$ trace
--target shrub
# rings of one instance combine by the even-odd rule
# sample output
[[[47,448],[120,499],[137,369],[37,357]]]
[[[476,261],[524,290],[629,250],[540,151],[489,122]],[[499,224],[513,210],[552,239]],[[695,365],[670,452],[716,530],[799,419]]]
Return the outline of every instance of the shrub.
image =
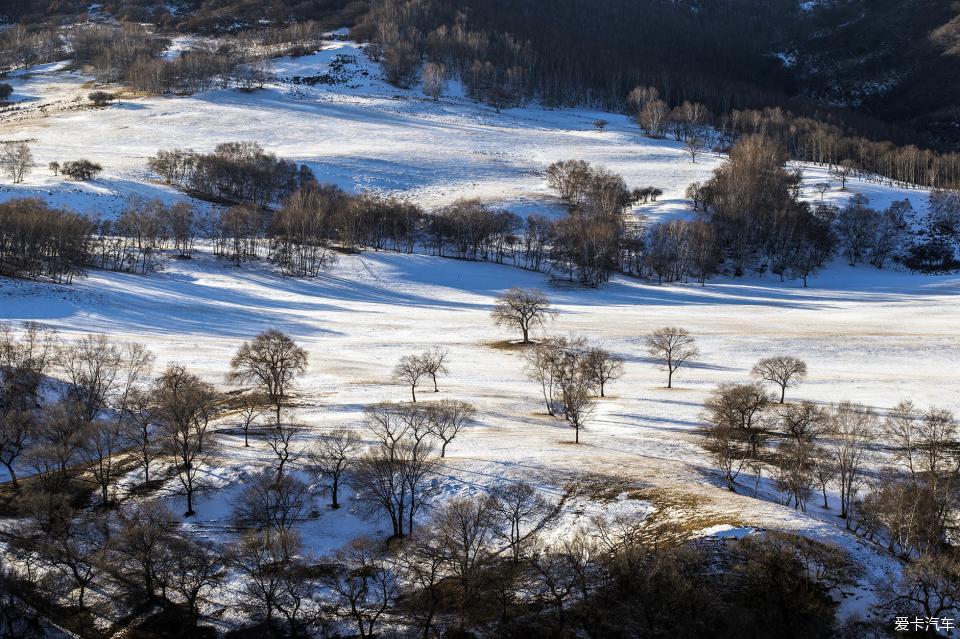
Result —
[[[8,83],[0,83],[0,100],[7,100],[13,92],[13,87]]]
[[[947,242],[941,239],[933,239],[911,247],[904,262],[910,269],[927,272],[948,270],[960,267],[960,263],[956,261],[952,246]]]
[[[106,91],[94,91],[89,94],[88,98],[95,106],[100,107],[105,106],[114,100],[115,98],[114,94]]]
[[[61,173],[79,181],[87,181],[95,178],[103,170],[101,165],[85,159],[80,160],[65,162],[61,165]]]

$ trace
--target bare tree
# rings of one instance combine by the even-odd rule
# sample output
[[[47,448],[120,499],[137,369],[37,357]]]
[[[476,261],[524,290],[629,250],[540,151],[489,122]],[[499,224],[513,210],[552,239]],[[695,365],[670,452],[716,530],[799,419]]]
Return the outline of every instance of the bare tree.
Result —
[[[296,378],[306,371],[308,360],[307,352],[290,338],[276,329],[270,329],[258,335],[250,342],[245,342],[231,361],[231,371],[228,378],[231,382],[240,383],[254,382],[260,391],[266,394],[275,407],[276,423],[280,425],[280,411],[290,389]]]
[[[393,530],[392,537],[399,538],[413,532],[415,517],[433,493],[427,479],[436,471],[437,463],[430,443],[415,444],[406,438],[388,447],[382,445],[368,453],[359,460],[353,479],[361,503],[368,512],[379,512],[389,517]]]
[[[818,192],[821,200],[823,200],[826,192],[830,190],[831,186],[829,182],[819,182],[814,185],[814,189]]]
[[[439,347],[435,347],[423,353],[420,357],[423,367],[430,376],[434,385],[434,392],[439,392],[437,381],[438,374],[445,374],[449,372],[446,366],[446,362],[450,352],[445,348]]]
[[[295,524],[302,519],[310,504],[310,491],[308,486],[302,481],[288,473],[278,479],[275,474],[269,471],[262,471],[245,482],[245,488],[233,506],[233,519],[239,526],[282,534],[290,531]]]
[[[149,500],[120,515],[120,527],[112,545],[109,561],[110,571],[116,575],[118,583],[124,590],[145,602],[152,603],[157,599],[158,591],[165,597],[171,582],[172,559],[169,549],[175,524],[173,515],[160,500]]]
[[[421,74],[424,94],[436,101],[444,91],[446,85],[447,73],[445,65],[440,63],[428,62],[423,67]]]
[[[480,592],[482,572],[493,559],[492,543],[496,526],[496,500],[491,496],[449,499],[438,508],[433,520],[439,536],[446,540],[447,567],[460,587],[457,593],[461,630],[467,626],[469,609],[473,606]]]
[[[180,537],[176,537],[170,548],[170,554],[173,558],[172,575],[170,590],[177,595],[186,609],[190,624],[195,626],[200,617],[202,605],[209,603],[208,596],[222,584],[225,577],[223,552],[210,542],[201,539]]]
[[[935,495],[936,494],[941,477],[957,469],[956,452],[958,448],[956,433],[957,428],[951,410],[933,407],[924,412],[923,417],[918,425],[916,443],[917,453],[916,457],[920,471]]]
[[[334,568],[324,577],[323,582],[336,597],[340,615],[356,624],[360,639],[372,639],[377,636],[376,627],[381,618],[393,603],[399,592],[397,569],[384,555],[378,542],[368,538],[357,538],[348,543],[333,559]]]
[[[596,409],[596,403],[591,394],[594,382],[592,377],[588,376],[579,362],[579,357],[575,354],[567,358],[569,363],[562,367],[557,386],[558,396],[565,420],[575,429],[575,443],[579,443],[579,433],[594,414]]]
[[[242,595],[240,606],[250,618],[265,625],[271,635],[282,631],[278,626],[282,619],[287,622],[289,636],[301,636],[303,605],[308,596],[305,566],[300,558],[303,548],[301,540],[292,530],[270,534],[260,531],[248,531],[242,535],[238,543],[233,546],[228,554],[230,564],[242,577]]]
[[[781,491],[788,493],[787,506],[793,500],[795,508],[805,511],[806,503],[816,483],[815,468],[817,461],[817,439],[826,428],[829,416],[827,412],[811,402],[804,402],[787,406],[779,415],[779,426],[786,436],[778,448],[777,463],[779,474],[777,482]]]
[[[428,408],[428,414],[430,422],[430,432],[442,442],[441,446],[440,457],[445,457],[446,448],[466,425],[472,422],[476,409],[472,404],[457,400],[442,400],[432,404]]]
[[[750,457],[754,459],[758,457],[759,449],[763,441],[765,424],[764,420],[772,398],[760,384],[734,384],[726,383],[718,386],[704,402],[705,419],[712,424],[723,424],[730,428],[740,432],[740,436],[750,445]]]
[[[106,335],[87,335],[68,345],[61,351],[61,365],[70,384],[69,393],[71,398],[82,410],[82,416],[85,421],[92,422],[107,406],[113,394],[119,386],[121,370],[124,363],[124,353],[121,345],[111,341]]]
[[[840,517],[845,519],[847,527],[850,528],[853,507],[861,482],[867,447],[876,432],[876,419],[874,414],[862,405],[843,402],[836,406],[832,411],[826,447],[830,452],[837,471],[837,479],[840,488],[841,508]]]
[[[523,481],[511,481],[496,491],[494,507],[498,524],[493,533],[508,544],[511,558],[514,564],[519,564],[528,548],[533,546],[540,532],[557,518],[560,512],[560,504],[554,504],[545,499],[536,488]]]
[[[323,478],[329,482],[333,509],[338,509],[340,505],[338,500],[339,492],[356,462],[361,448],[361,440],[355,431],[344,428],[337,428],[320,437],[316,443],[309,449],[307,456],[311,467]]]
[[[256,423],[265,413],[264,404],[269,400],[265,396],[255,393],[246,393],[239,399],[237,410],[240,419],[239,423],[244,435],[244,446],[249,448],[249,433]]]
[[[831,169],[831,175],[841,183],[841,190],[846,190],[846,183],[850,177],[856,170],[856,164],[851,160],[843,160]]]
[[[202,487],[201,472],[210,459],[210,445],[204,441],[212,405],[218,400],[218,395],[212,387],[178,365],[171,365],[156,382],[154,393],[157,418],[161,426],[167,454],[172,458],[173,466],[187,501],[185,516],[193,516],[193,498],[197,490]]]
[[[754,378],[776,384],[781,388],[780,404],[785,402],[785,392],[788,387],[794,387],[803,381],[807,373],[807,367],[805,362],[798,358],[790,356],[778,356],[762,359],[753,366],[751,374]]]
[[[295,462],[301,451],[293,445],[293,440],[297,429],[289,425],[273,428],[261,434],[260,438],[273,453],[277,459],[277,464],[275,474],[277,482],[283,477],[286,464]]]
[[[0,410],[0,461],[7,470],[14,490],[19,491],[20,487],[17,476],[16,469],[18,461],[27,449],[28,445],[36,432],[37,426],[36,420],[30,412],[10,408],[6,410]]]
[[[29,173],[33,165],[33,158],[32,153],[27,143],[22,142],[8,142],[3,144],[0,150],[0,164],[10,177],[14,183],[21,183],[26,175]]]
[[[912,480],[916,481],[919,463],[917,459],[918,444],[920,439],[919,427],[920,413],[911,401],[901,401],[894,408],[890,410],[884,422],[884,432],[889,443],[894,450],[894,458],[905,466],[909,472]]]
[[[535,326],[542,325],[556,314],[549,301],[543,293],[536,289],[513,288],[498,297],[491,313],[494,322],[499,326],[507,326],[519,329],[522,333],[524,343],[529,343],[529,330]]]
[[[691,158],[692,163],[696,163],[696,157],[708,148],[709,144],[709,137],[704,127],[700,126],[691,126],[683,142],[684,148]]]
[[[623,373],[624,362],[623,358],[600,347],[590,347],[581,356],[581,364],[585,373],[599,389],[601,397],[605,397],[605,387],[609,382],[620,378]]]
[[[412,401],[416,403],[416,389],[423,377],[429,375],[429,371],[422,357],[417,355],[408,355],[401,358],[394,369],[393,374],[397,380],[406,384],[410,387],[411,391]]]
[[[82,457],[100,492],[101,505],[105,507],[112,503],[111,489],[118,478],[119,472],[116,462],[116,455],[128,444],[120,423],[112,420],[98,420],[87,425],[80,450]]]
[[[667,388],[672,388],[672,377],[675,371],[691,359],[698,356],[699,352],[694,339],[686,329],[675,327],[664,327],[657,330],[645,337],[644,341],[649,354],[662,363],[664,368],[668,373],[668,383]]]

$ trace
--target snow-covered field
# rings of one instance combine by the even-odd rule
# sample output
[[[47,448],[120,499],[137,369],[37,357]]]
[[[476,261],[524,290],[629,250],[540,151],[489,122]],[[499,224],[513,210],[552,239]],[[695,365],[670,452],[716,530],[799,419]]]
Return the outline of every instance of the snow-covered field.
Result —
[[[271,80],[263,91],[243,92],[234,89],[205,92],[191,96],[131,97],[103,109],[92,108],[85,98],[95,85],[90,78],[53,64],[20,73],[11,78],[18,109],[0,113],[0,139],[30,140],[37,166],[24,185],[0,187],[0,198],[34,196],[100,215],[113,215],[128,197],[179,198],[174,191],[150,180],[145,161],[159,149],[186,148],[209,152],[219,142],[249,140],[261,143],[267,151],[308,164],[320,179],[352,191],[373,190],[404,196],[428,208],[474,197],[502,204],[518,213],[562,211],[543,179],[543,169],[556,160],[583,159],[620,172],[631,187],[655,186],[665,191],[658,202],[641,206],[639,212],[655,218],[689,213],[683,193],[690,182],[706,179],[722,159],[706,152],[693,164],[678,142],[647,139],[627,116],[580,109],[546,109],[535,105],[499,112],[464,98],[459,84],[451,81],[448,94],[436,103],[415,89],[405,91],[391,87],[378,78],[379,72],[353,42],[335,42],[314,55],[274,60]],[[45,168],[49,162],[87,158],[104,165],[104,175],[90,184],[52,176]],[[904,196],[899,190],[858,182],[847,192],[833,191],[826,198],[841,203],[853,192],[864,192],[877,207]],[[336,85],[295,83],[294,79],[326,74],[340,55],[349,60],[336,75],[343,82]],[[826,180],[824,168],[806,166],[807,197],[818,198],[811,185]],[[916,207],[924,208],[925,192],[906,191]],[[591,124],[600,117],[611,122],[601,134]]]
[[[68,287],[0,279],[0,320],[39,320],[70,336],[94,331],[145,343],[159,355],[158,367],[174,361],[221,385],[230,357],[242,341],[269,327],[281,329],[309,349],[311,367],[299,388],[293,416],[304,428],[301,441],[327,426],[359,427],[363,407],[379,400],[406,400],[408,392],[389,378],[398,358],[439,344],[450,349],[450,375],[442,379],[440,396],[476,403],[479,422],[452,443],[438,483],[444,495],[474,492],[521,477],[558,497],[572,481],[598,475],[622,481],[625,491],[611,501],[572,498],[561,525],[569,529],[597,514],[648,514],[659,511],[709,535],[736,536],[751,528],[781,528],[841,543],[868,567],[866,584],[896,566],[879,551],[842,530],[831,510],[802,514],[772,502],[727,492],[702,449],[698,426],[703,399],[719,382],[744,381],[757,358],[778,354],[795,354],[808,361],[810,379],[790,395],[824,404],[850,399],[884,411],[906,397],[924,407],[935,404],[959,412],[960,276],[928,276],[836,264],[811,280],[810,288],[772,278],[710,281],[706,286],[658,286],[620,276],[598,290],[556,286],[546,276],[504,266],[373,252],[345,256],[316,280],[285,279],[260,262],[237,268],[215,260],[203,246],[193,260],[166,260],[161,271],[145,276],[95,271]],[[0,198],[35,196],[99,215],[113,215],[130,196],[176,198],[183,196],[148,179],[145,159],[159,149],[179,147],[209,150],[218,142],[254,139],[270,151],[309,164],[320,178],[353,190],[375,189],[400,195],[429,207],[476,196],[521,212],[561,213],[541,174],[556,159],[584,159],[622,173],[630,186],[658,186],[666,193],[638,212],[655,217],[691,214],[683,193],[689,182],[706,179],[721,160],[709,153],[693,164],[675,142],[646,140],[626,117],[584,110],[514,109],[499,113],[454,94],[439,101],[386,87],[354,44],[341,42],[313,56],[274,61],[274,78],[263,92],[214,91],[188,97],[134,98],[99,111],[83,105],[90,79],[53,65],[12,79],[23,109],[0,113],[0,139],[29,139],[38,165],[25,184],[0,186]],[[626,358],[626,369],[575,446],[571,430],[543,413],[538,387],[525,379],[520,353],[495,346],[511,336],[494,327],[488,315],[495,296],[511,286],[542,287],[561,311],[549,334],[582,334]],[[224,488],[201,499],[192,525],[199,534],[218,534],[225,528],[231,501],[247,474],[271,460],[262,444],[244,450],[241,439],[224,434],[225,450],[209,473]],[[682,325],[696,337],[703,354],[691,367],[679,370],[672,391],[641,345],[643,335],[663,325]],[[329,552],[360,531],[377,533],[380,522],[363,520],[351,507],[335,513],[322,510],[303,530],[309,547]],[[857,191],[879,207],[906,196],[922,212],[927,194],[854,181],[845,193],[835,189],[825,197],[840,202]],[[104,164],[103,177],[83,185],[48,175],[41,165],[84,157]],[[340,54],[357,56],[345,85],[294,85],[291,77],[319,75]],[[825,179],[824,169],[804,166],[807,198],[817,199],[811,185]],[[846,612],[861,611],[870,598],[862,593],[845,602]],[[612,122],[602,134],[592,128],[597,116]]]

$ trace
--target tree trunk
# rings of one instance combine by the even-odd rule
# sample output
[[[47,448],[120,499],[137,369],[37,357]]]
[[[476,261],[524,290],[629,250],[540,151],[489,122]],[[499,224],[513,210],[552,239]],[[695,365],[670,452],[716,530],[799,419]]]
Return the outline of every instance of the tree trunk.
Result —
[[[439,392],[437,384],[437,378],[435,374],[432,374],[432,379],[435,387],[434,392]]]
[[[523,338],[523,343],[529,343],[528,334],[529,329],[525,326],[522,326]]]
[[[672,377],[673,369],[668,366],[668,384],[667,389],[672,388]]]
[[[15,491],[19,491],[19,485],[17,477],[12,463],[4,463],[5,466],[10,474],[12,487],[13,487]]]
[[[780,404],[784,404],[785,398],[785,390],[786,386],[782,384],[781,389],[781,393]]]
[[[192,503],[193,491],[191,490],[186,490],[187,505],[187,509],[183,516],[188,517],[195,515],[195,513],[192,507]]]
[[[411,388],[412,399],[413,403],[416,403],[415,385],[412,385]]]

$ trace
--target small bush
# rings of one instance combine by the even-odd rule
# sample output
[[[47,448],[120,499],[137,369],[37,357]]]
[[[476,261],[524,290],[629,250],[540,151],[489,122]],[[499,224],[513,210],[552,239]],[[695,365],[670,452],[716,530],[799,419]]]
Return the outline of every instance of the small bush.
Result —
[[[0,100],[4,101],[8,99],[13,92],[13,87],[8,83],[0,83]]]
[[[115,94],[104,91],[94,91],[89,94],[88,98],[95,106],[99,107],[106,106],[115,99]]]
[[[101,165],[82,158],[81,160],[65,162],[61,165],[61,173],[79,181],[87,181],[95,178],[103,170]]]
[[[943,239],[933,239],[911,247],[904,262],[906,266],[913,270],[928,272],[937,271],[942,271],[960,268],[960,262],[956,261],[952,246]]]

